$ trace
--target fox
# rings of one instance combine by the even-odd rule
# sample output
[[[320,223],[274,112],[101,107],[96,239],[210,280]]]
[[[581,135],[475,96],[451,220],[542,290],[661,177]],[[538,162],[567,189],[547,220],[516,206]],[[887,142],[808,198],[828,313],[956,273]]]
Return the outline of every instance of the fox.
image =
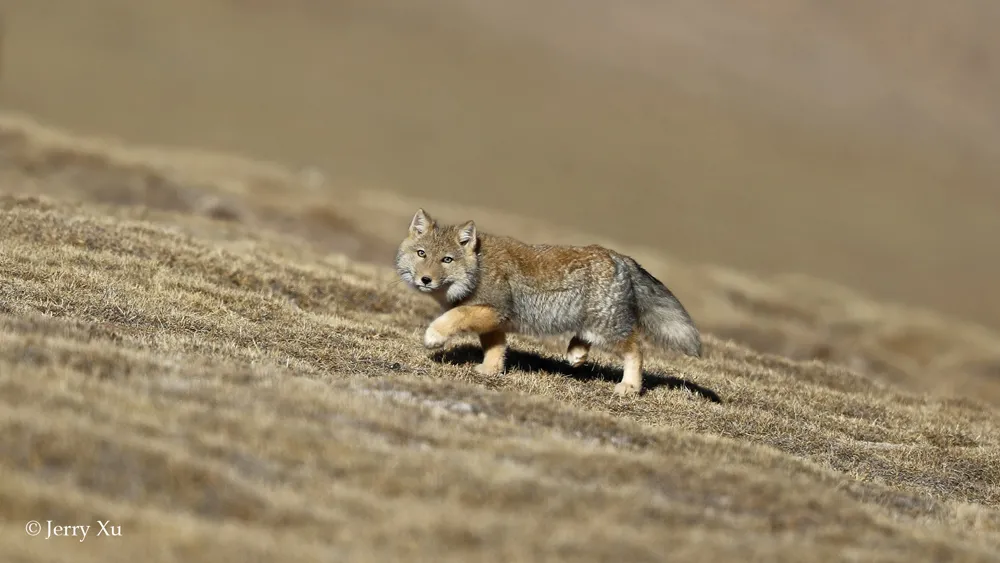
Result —
[[[483,352],[483,360],[474,369],[483,376],[504,373],[508,333],[540,337],[570,335],[564,358],[574,369],[585,364],[593,346],[617,354],[623,365],[622,379],[612,388],[615,396],[639,395],[643,386],[643,338],[663,348],[674,349],[694,358],[702,356],[702,341],[699,329],[675,294],[634,259],[602,245],[576,246],[526,243],[511,237],[479,232],[473,219],[459,224],[441,224],[421,207],[412,217],[407,234],[397,248],[394,265],[399,278],[410,287],[435,299],[443,311],[429,324],[423,334],[423,345],[428,349],[440,349],[453,337],[462,333],[477,333]]]

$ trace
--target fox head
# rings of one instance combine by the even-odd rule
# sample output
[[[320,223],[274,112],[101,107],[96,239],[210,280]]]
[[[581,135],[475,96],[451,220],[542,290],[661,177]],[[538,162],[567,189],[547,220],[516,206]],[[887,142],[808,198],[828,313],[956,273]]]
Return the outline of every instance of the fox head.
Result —
[[[459,225],[440,226],[424,209],[419,209],[411,220],[408,235],[399,246],[396,258],[397,273],[406,283],[423,292],[430,293],[443,292],[448,301],[453,302],[461,300],[474,290],[478,277],[478,236],[475,224],[471,220]]]

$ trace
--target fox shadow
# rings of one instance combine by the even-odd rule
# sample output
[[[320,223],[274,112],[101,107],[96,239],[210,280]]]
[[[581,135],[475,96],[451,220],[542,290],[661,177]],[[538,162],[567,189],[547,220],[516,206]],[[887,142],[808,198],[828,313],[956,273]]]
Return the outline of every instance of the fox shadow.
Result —
[[[564,360],[508,348],[506,355],[506,369],[515,369],[527,372],[546,372],[561,375],[583,381],[596,380],[614,383],[621,381],[623,374],[623,369],[586,362],[576,369]],[[722,403],[721,397],[713,390],[681,378],[669,375],[643,371],[643,392],[660,387],[666,387],[670,389],[684,389],[715,403]],[[479,364],[483,359],[483,352],[480,347],[469,344],[462,344],[449,349],[436,351],[431,357],[434,362],[456,365]]]

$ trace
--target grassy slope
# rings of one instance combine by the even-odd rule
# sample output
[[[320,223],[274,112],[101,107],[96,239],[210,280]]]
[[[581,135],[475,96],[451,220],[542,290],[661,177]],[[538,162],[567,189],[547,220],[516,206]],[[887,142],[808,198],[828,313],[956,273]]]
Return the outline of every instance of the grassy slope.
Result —
[[[1000,329],[1000,300],[988,298],[1000,273],[1000,225],[992,211],[1000,206],[1000,42],[995,40],[1000,3],[981,0],[901,0],[833,3],[819,0],[715,1],[583,0],[512,0],[503,2],[366,0],[147,0],[6,0],[0,104],[67,127],[151,143],[206,147],[327,169],[341,187],[374,186],[411,195],[473,204],[561,223],[623,241],[660,246],[679,257],[767,273],[795,270],[858,287],[877,296],[944,311]]]
[[[848,554],[867,560],[912,560],[933,555],[988,561],[1000,550],[1000,425],[997,418],[997,337],[932,315],[873,304],[840,289],[801,279],[761,280],[675,263],[635,248],[635,254],[675,287],[707,330],[707,356],[697,361],[660,353],[649,360],[651,390],[639,399],[617,399],[609,393],[619,373],[606,359],[574,373],[559,362],[559,344],[515,339],[514,370],[501,377],[480,377],[470,369],[477,352],[460,343],[442,356],[425,353],[417,338],[434,311],[430,303],[399,285],[381,260],[410,205],[376,196],[338,201],[342,216],[307,181],[268,167],[211,157],[135,150],[67,137],[24,121],[0,120],[0,516],[0,553],[8,560],[125,561],[135,557],[166,561],[285,560],[388,560],[467,561],[476,554],[495,561],[526,560],[542,554],[574,561],[658,560],[667,554],[689,560],[770,560],[833,559]],[[122,525],[123,538],[51,539],[26,538],[22,526],[31,518],[74,524],[109,518]],[[578,239],[497,215],[482,224],[551,240]],[[942,373],[978,386],[981,401],[946,395],[967,392],[939,382]],[[825,355],[854,367],[761,354],[725,336],[755,347],[805,358]],[[472,211],[441,206],[446,218]]]

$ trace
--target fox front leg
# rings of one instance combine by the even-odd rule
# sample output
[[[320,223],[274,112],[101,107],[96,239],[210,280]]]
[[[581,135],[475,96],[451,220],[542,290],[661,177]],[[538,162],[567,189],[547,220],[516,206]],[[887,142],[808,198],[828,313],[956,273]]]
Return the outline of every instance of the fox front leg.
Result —
[[[480,334],[480,340],[484,355],[482,363],[476,366],[477,373],[484,375],[495,375],[503,372],[505,367],[506,345],[506,334],[500,330],[493,331]]]
[[[470,331],[479,335],[484,354],[483,362],[475,368],[479,374],[491,375],[502,372],[504,368],[504,361],[506,350],[506,336],[501,327],[501,318],[492,307],[480,305],[466,305],[457,307],[446,312],[433,321],[426,330],[423,338],[425,347],[433,349],[442,347],[450,337],[460,333]]]
[[[494,332],[500,328],[501,320],[495,309],[491,307],[482,305],[464,305],[452,309],[446,312],[433,321],[426,330],[424,336],[424,345],[428,348],[441,348],[451,337],[463,332],[471,331],[481,335]]]

